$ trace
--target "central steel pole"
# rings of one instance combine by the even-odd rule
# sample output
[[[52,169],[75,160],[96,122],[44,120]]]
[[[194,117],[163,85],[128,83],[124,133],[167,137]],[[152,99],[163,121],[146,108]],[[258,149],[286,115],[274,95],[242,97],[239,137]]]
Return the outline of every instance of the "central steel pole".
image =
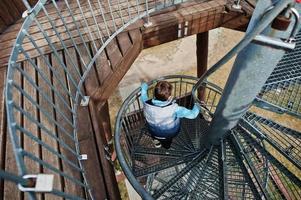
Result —
[[[208,136],[205,140],[206,145],[214,144],[218,144],[221,138],[223,138],[231,129],[237,125],[239,119],[244,115],[251,105],[256,96],[260,91],[262,87],[286,51],[280,48],[275,48],[267,45],[257,44],[252,42],[238,54],[235,62],[231,71],[219,103],[210,126],[210,130]],[[247,33],[253,29],[267,10],[277,2],[280,1],[268,0],[259,0],[257,4],[248,28]],[[289,38],[292,25],[287,31],[277,31],[269,26],[260,34],[267,36],[279,38]],[[292,2],[291,0],[286,2]]]

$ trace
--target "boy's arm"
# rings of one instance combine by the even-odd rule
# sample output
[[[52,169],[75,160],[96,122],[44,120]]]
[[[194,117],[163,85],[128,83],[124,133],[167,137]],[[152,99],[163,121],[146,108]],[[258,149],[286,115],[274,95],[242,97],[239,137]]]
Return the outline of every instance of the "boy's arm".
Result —
[[[181,106],[178,106],[178,107],[176,111],[176,115],[178,118],[182,118],[195,119],[198,115],[200,111],[200,107],[196,104],[195,104],[192,110],[186,108]]]
[[[140,97],[142,102],[144,103],[145,102],[148,100],[148,93],[147,95],[148,85],[146,83],[142,83],[140,89],[141,87],[141,97]]]

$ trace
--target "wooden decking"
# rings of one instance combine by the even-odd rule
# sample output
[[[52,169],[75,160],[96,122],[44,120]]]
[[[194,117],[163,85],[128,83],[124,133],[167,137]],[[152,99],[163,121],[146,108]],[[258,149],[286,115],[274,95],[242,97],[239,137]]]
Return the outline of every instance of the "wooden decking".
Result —
[[[91,182],[93,193],[96,199],[103,199],[111,197],[113,195],[118,196],[118,192],[109,192],[114,188],[109,188],[106,184],[105,176],[114,176],[114,172],[107,166],[111,164],[105,158],[105,153],[103,147],[107,141],[102,136],[101,125],[96,118],[100,114],[93,104],[88,107],[80,107],[78,111],[79,120],[78,135],[81,152],[88,155],[89,159],[84,162],[87,177]],[[46,94],[53,97],[52,101],[56,104],[59,113],[51,107],[47,101],[43,98],[41,93],[37,94],[36,90],[29,83],[25,78],[19,78],[24,89],[34,100],[38,101],[40,106],[49,113],[65,128],[67,132],[72,133],[72,129],[66,119],[73,121],[70,112],[62,102],[60,95],[71,105],[68,106],[72,107],[72,103],[68,98],[57,79],[52,75],[45,62],[41,57],[34,58],[34,60],[47,77],[59,91],[59,94],[54,93],[49,87],[47,87],[41,76],[38,75],[36,71],[28,67],[28,62],[24,60],[21,64],[23,69],[33,78]],[[36,134],[36,137],[67,157],[71,161],[76,163],[76,158],[67,150],[55,140],[47,135],[48,132],[53,133],[71,147],[73,147],[73,143],[63,130],[47,118],[40,110],[33,106],[26,96],[21,95],[16,91],[14,97],[21,107],[33,116],[38,116],[39,121],[45,126],[45,129],[32,124],[32,121],[25,116],[17,112],[15,116],[19,124],[29,131]],[[1,104],[0,108],[1,116],[1,132],[0,136],[1,140],[0,163],[2,168],[8,171],[16,173],[17,170],[9,135],[8,137],[7,133],[6,115],[4,107],[4,96],[2,96],[7,68],[0,68],[1,92]],[[67,163],[63,161],[44,148],[38,145],[25,135],[22,135],[21,145],[27,151],[39,157],[56,168],[62,170],[68,175],[81,179],[80,174],[77,175],[75,170]],[[92,91],[104,84],[101,80],[106,76],[113,75],[112,68],[109,64],[109,59],[104,51],[97,61],[90,74],[84,88],[87,92]],[[136,30],[121,34],[116,39],[116,43],[121,42],[129,44],[123,48],[123,52],[119,52],[120,55],[126,62],[127,67],[134,61],[134,57],[128,58],[128,53],[136,52],[136,57],[141,50],[142,39],[140,30]],[[55,188],[74,194],[84,197],[84,192],[82,188],[71,183],[69,179],[56,176]],[[0,197],[6,199],[24,199],[23,194],[19,193],[14,184],[7,182],[2,182],[0,186],[2,191]],[[51,170],[38,165],[34,162],[27,158],[25,162],[28,168],[28,173],[51,173]],[[66,57],[65,63],[68,68],[72,68],[70,59],[78,60],[79,59],[74,48],[69,48],[70,57],[63,51],[59,52],[61,56]],[[47,54],[48,59],[52,62],[53,66],[59,66],[55,64],[56,60],[52,54]],[[61,69],[57,68],[60,77],[66,77],[65,72]],[[49,195],[45,195],[45,199],[57,199]],[[119,69],[118,62],[114,68]],[[79,49],[84,48],[83,45],[79,45]],[[82,70],[82,66],[78,65],[78,69]],[[69,87],[71,92],[75,88]],[[66,86],[72,84],[65,82]],[[87,54],[82,56],[87,59]]]
[[[143,28],[143,19],[138,21],[116,37],[106,48],[96,61],[84,85],[85,92],[93,97],[88,107],[79,107],[78,112],[78,136],[82,154],[88,154],[88,160],[83,162],[87,177],[90,182],[95,199],[119,199],[117,190],[109,186],[117,183],[111,180],[115,176],[109,161],[105,157],[104,146],[107,142],[104,136],[104,128],[97,118],[101,115],[100,105],[104,104],[136,58],[143,49],[198,33],[207,31],[224,25],[229,26],[230,22],[242,18],[242,13],[226,13],[227,0],[216,0],[200,1],[196,0],[169,8],[164,12],[157,13],[151,16],[152,27]],[[75,90],[63,69],[56,68],[59,77],[64,77],[65,82],[60,83],[47,66],[44,59],[36,51],[27,38],[25,38],[23,47],[37,64],[46,77],[59,92],[55,93],[47,86],[44,80],[37,71],[30,67],[28,61],[20,56],[19,60],[21,68],[31,76],[39,88],[43,88],[44,93],[51,97],[52,107],[44,97],[42,93],[37,93],[27,79],[17,74],[15,78],[19,84],[42,108],[53,116],[62,126],[66,127],[66,131],[72,131],[68,121],[72,121],[72,117],[62,100],[72,106],[72,102],[60,84],[66,85],[70,92]],[[0,37],[0,163],[1,168],[14,173],[18,172],[11,143],[7,128],[6,110],[4,106],[4,97],[3,93],[8,61],[16,36],[22,24],[22,19],[8,29]],[[76,163],[75,157],[64,146],[48,135],[52,133],[72,147],[72,143],[65,132],[61,129],[30,102],[27,97],[15,91],[14,98],[16,103],[23,109],[37,118],[39,122],[44,124],[44,128],[34,125],[31,120],[18,112],[15,113],[16,121],[27,130],[35,133],[36,138],[55,149],[71,161]],[[35,144],[22,132],[20,142],[22,147],[29,152],[41,158],[45,161],[68,175],[82,179],[69,164],[60,159],[41,146]],[[57,17],[55,23],[62,36],[66,36],[64,40],[68,49],[68,56],[47,21],[44,14],[40,14],[39,18],[45,30],[53,40],[57,49],[61,49],[59,53],[68,69],[74,67],[72,62],[80,59],[75,49],[69,42],[62,23]],[[42,50],[47,59],[55,66],[59,66],[41,32],[35,27],[31,27],[30,33]],[[27,199],[26,195],[18,191],[14,184],[0,181],[0,199]],[[76,194],[83,197],[86,195],[81,187],[73,184],[66,177],[56,176],[55,187],[68,193]],[[27,157],[25,160],[29,173],[51,172],[47,168],[37,164]],[[85,48],[76,31],[72,33],[77,42],[80,51]],[[91,52],[95,54],[91,38],[85,35],[85,41]],[[244,15],[240,24],[230,26],[233,28],[245,26],[249,15]],[[95,37],[93,41],[100,46],[100,42],[96,32],[96,27],[91,25],[91,29]],[[50,195],[41,195],[38,199],[59,199]],[[83,67],[79,62],[75,62],[78,70],[82,73]],[[67,8],[61,8],[65,11],[66,19],[72,20],[68,16]],[[87,19],[92,23],[92,16],[86,12]],[[73,2],[74,13],[79,15],[79,11],[75,10],[76,6]],[[88,55],[83,54],[83,59],[88,59]],[[120,9],[116,6],[117,0],[113,9]],[[106,20],[110,19],[108,12]],[[83,9],[88,9],[87,4]],[[121,24],[120,19],[116,21]],[[85,28],[81,25],[81,30]]]

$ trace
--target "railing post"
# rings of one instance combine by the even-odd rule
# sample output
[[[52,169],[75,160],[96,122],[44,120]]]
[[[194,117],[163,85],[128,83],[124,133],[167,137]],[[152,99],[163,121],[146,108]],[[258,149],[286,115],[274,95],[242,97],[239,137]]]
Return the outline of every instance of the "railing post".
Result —
[[[29,12],[31,9],[32,9],[28,1],[26,0],[22,0],[24,5]]]
[[[147,22],[143,25],[146,27],[148,27],[152,26],[152,22],[150,22],[149,9],[149,5],[148,0],[145,1],[146,12],[146,16],[147,20],[146,18]]]
[[[107,105],[108,107],[107,101],[104,105],[99,111],[96,106],[95,102],[91,101],[92,102],[88,105],[90,106],[91,116],[95,132],[98,136],[96,139],[99,151],[101,164],[102,164],[103,173],[106,187],[107,188],[108,196],[112,199],[120,200],[121,199],[119,190],[115,175],[114,168],[114,167],[107,156],[106,157],[107,153],[105,149],[105,144],[107,143],[106,138],[111,133],[107,126],[110,126],[109,111]]]
[[[208,59],[208,45],[209,33],[208,31],[206,32],[197,34],[196,41],[196,45],[197,63],[197,77],[199,78],[207,71]],[[205,100],[204,99],[204,89],[201,88],[198,92],[198,96],[201,101]]]
[[[220,101],[218,105],[211,124],[209,133],[204,141],[205,145],[217,144],[237,123],[242,116],[248,110],[256,96],[259,92],[267,79],[270,75],[277,64],[284,54],[285,50],[279,48],[275,48],[254,43],[251,43],[238,54],[235,62],[228,79]],[[260,0],[258,2],[252,18],[248,28],[247,33],[253,29],[261,18],[271,6],[274,6],[274,1]],[[291,26],[288,31],[284,32],[275,30],[268,27],[262,32],[266,35],[276,37],[286,37],[290,35]],[[279,4],[284,3],[288,4],[294,2],[289,0],[285,1],[281,1]],[[273,12],[272,10],[268,12]]]

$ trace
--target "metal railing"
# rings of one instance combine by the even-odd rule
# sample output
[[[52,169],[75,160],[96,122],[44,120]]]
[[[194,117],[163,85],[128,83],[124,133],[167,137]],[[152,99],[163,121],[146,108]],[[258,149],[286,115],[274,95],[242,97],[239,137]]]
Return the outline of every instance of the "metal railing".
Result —
[[[155,164],[159,167],[154,167],[148,171],[142,168],[143,172],[138,171],[135,169],[135,165],[139,165],[139,155],[144,154],[150,156],[144,150],[142,154],[137,151],[141,151],[140,147],[150,148],[151,138],[147,134],[142,132],[145,127],[145,121],[143,113],[143,104],[140,98],[141,93],[140,88],[138,88],[132,92],[124,102],[120,109],[116,120],[115,131],[115,147],[119,162],[126,176],[135,189],[143,199],[151,199],[153,198],[142,185],[143,180],[138,177],[146,174],[150,174],[162,170],[159,163]],[[148,83],[149,87],[148,94],[149,92],[149,98],[153,98],[153,92],[156,81],[163,80],[170,82],[173,86],[172,94],[179,105],[191,108],[194,104],[194,102],[191,91],[198,79],[195,77],[179,75],[172,76],[166,76],[152,81]],[[214,113],[216,107],[219,101],[221,94],[221,89],[217,86],[209,82],[204,82],[199,89],[199,94],[201,99],[202,115],[206,120],[210,121],[211,117]],[[188,134],[194,134],[198,135],[200,131],[200,127],[192,124]],[[175,157],[174,160],[169,163],[170,166],[175,166],[178,161]],[[191,157],[181,154],[180,158],[192,159]],[[196,153],[198,151],[193,148],[192,152]],[[154,157],[153,160],[157,160],[159,159]],[[192,142],[191,141],[186,143],[187,145]],[[169,153],[173,155],[174,151]],[[154,147],[151,151],[155,151]],[[177,151],[181,151],[180,149],[176,149]],[[149,166],[145,166],[146,168],[150,168]]]
[[[81,189],[85,195],[81,196],[65,191],[62,187],[54,188],[49,192],[55,195],[70,199],[93,198],[82,162],[82,158],[78,138],[78,121],[77,110],[80,105],[86,106],[89,99],[86,95],[83,86],[89,72],[99,56],[113,39],[130,25],[134,23],[139,19],[144,19],[146,26],[150,26],[149,15],[153,12],[175,4],[183,2],[183,0],[178,1],[156,0],[119,0],[115,1],[83,0],[41,0],[32,8],[27,1],[23,0],[27,10],[23,15],[25,19],[17,38],[9,62],[6,90],[6,101],[9,130],[12,142],[20,176],[24,176],[29,174],[44,173],[54,174],[54,181],[63,180]],[[55,166],[47,161],[47,155],[51,155],[60,165]],[[22,190],[29,192],[31,199],[35,199],[37,190]],[[73,170],[71,174],[62,169],[65,164]],[[70,48],[71,46],[74,50],[78,60],[73,59]]]

